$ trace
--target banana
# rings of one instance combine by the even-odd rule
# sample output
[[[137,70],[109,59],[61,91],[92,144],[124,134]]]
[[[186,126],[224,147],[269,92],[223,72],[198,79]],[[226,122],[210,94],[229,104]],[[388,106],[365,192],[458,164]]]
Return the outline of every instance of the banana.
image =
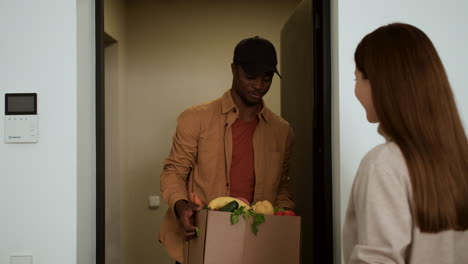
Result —
[[[246,208],[243,210],[248,210],[251,208],[246,203],[236,198],[230,197],[219,197],[214,199],[208,204],[208,207],[213,210],[219,209],[226,205],[227,204],[232,201],[234,201],[238,202],[239,206],[239,207],[243,206]]]

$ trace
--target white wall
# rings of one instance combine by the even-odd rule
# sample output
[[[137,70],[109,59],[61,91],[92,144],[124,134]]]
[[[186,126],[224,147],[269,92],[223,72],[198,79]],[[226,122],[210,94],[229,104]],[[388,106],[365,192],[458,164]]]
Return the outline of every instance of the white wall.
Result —
[[[10,254],[33,254],[35,263],[61,264],[66,263],[93,263],[94,238],[92,235],[94,223],[92,184],[94,178],[93,171],[93,115],[91,94],[93,82],[92,72],[93,68],[92,59],[93,41],[91,31],[93,27],[91,0],[72,1],[50,0],[36,1],[28,0],[2,1],[0,3],[0,82],[0,189],[0,264],[10,263]],[[4,94],[10,92],[38,92],[39,129],[40,137],[38,144],[4,144]],[[77,229],[83,233],[78,236]]]
[[[348,201],[349,192],[360,161],[366,152],[384,140],[376,132],[376,126],[367,123],[364,111],[354,95],[354,67],[353,56],[355,48],[364,35],[382,25],[394,22],[404,22],[412,24],[423,30],[433,41],[446,68],[458,104],[458,108],[466,128],[468,124],[468,76],[466,72],[468,65],[468,35],[465,30],[468,25],[468,19],[466,12],[468,5],[468,1],[448,0],[444,1],[434,0],[395,0],[391,1],[377,0],[333,0],[332,5],[332,35],[334,40],[332,49],[333,73],[334,114],[333,129],[340,132],[333,135],[334,151],[334,181],[339,184],[340,190],[335,189],[335,199],[340,201],[340,214],[339,228],[335,224],[335,231],[340,231],[342,226]]]

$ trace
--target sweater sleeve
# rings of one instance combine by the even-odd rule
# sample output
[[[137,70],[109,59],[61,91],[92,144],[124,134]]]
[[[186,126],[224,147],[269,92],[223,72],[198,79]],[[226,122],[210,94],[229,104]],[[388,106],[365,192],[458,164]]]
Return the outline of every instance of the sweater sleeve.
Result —
[[[406,255],[411,242],[413,226],[408,191],[403,180],[400,170],[391,167],[392,158],[381,153],[372,153],[365,157],[361,163],[352,192],[351,199],[353,199],[354,209],[356,214],[357,242],[352,250],[350,259],[346,262],[350,264],[365,263],[396,263],[400,264],[405,263]]]

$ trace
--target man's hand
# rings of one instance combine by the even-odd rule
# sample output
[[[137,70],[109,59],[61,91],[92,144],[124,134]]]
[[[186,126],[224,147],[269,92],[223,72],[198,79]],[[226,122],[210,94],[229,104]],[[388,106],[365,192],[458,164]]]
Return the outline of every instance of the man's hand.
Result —
[[[176,202],[175,206],[175,210],[176,214],[180,221],[183,227],[184,231],[184,237],[187,241],[192,239],[196,237],[196,228],[197,227],[193,226],[192,218],[191,218],[194,213],[201,210],[203,208],[202,207],[194,203],[184,200],[180,200]]]

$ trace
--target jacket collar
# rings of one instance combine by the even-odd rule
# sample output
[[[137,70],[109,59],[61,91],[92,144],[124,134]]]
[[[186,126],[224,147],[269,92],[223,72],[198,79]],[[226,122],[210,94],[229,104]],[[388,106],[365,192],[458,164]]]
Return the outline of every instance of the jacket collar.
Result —
[[[223,95],[221,99],[222,107],[222,113],[225,114],[231,111],[237,112],[237,108],[232,98],[230,89],[223,94]],[[261,110],[258,114],[259,118],[260,118],[267,122],[269,121],[271,117],[271,113],[269,109],[266,106],[263,100],[262,99],[262,104],[263,106]]]

